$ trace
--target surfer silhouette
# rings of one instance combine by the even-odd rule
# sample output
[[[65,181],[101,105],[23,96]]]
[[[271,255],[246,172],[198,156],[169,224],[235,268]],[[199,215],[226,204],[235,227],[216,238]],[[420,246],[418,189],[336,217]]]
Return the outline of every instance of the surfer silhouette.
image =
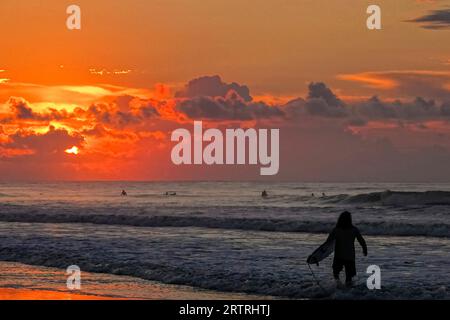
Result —
[[[123,196],[127,196],[127,192],[124,190],[123,189],[121,195]]]
[[[336,226],[329,235],[327,242],[331,241],[335,242],[333,266],[332,264],[334,278],[338,281],[340,272],[341,272],[345,266],[346,282],[345,280],[346,286],[352,286],[352,279],[356,274],[355,251],[354,241],[357,239],[363,250],[364,256],[367,256],[367,244],[357,228],[353,225],[351,213],[347,211],[340,213]]]

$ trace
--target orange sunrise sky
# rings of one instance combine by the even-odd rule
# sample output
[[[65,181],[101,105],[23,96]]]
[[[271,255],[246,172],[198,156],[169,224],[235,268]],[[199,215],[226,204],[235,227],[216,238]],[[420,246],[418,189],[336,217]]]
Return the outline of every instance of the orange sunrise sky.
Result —
[[[50,0],[1,0],[0,5],[1,48],[0,53],[0,180],[125,180],[260,179],[258,166],[225,167],[175,166],[170,161],[171,131],[180,127],[191,129],[194,120],[203,120],[206,127],[280,128],[280,174],[270,179],[305,181],[450,181],[450,17],[450,0],[376,0],[382,11],[382,30],[367,30],[367,7],[374,1],[276,0],[253,1],[221,0],[204,1],[196,0],[84,0],[72,1]],[[72,4],[80,5],[82,14],[82,30],[66,29],[66,8]]]

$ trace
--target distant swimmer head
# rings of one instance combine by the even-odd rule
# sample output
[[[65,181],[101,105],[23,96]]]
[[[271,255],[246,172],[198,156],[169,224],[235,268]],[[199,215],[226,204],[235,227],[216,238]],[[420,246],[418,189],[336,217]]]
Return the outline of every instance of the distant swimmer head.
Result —
[[[352,220],[351,212],[345,211],[341,213],[338,219],[336,227],[342,229],[348,229],[352,227],[353,227]]]
[[[123,196],[127,196],[127,192],[124,190],[123,189],[121,195]]]

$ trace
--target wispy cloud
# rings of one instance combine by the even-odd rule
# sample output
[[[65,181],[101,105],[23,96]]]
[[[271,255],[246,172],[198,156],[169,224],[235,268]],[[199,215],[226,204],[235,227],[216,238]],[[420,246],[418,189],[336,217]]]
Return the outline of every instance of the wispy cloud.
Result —
[[[433,10],[427,14],[414,19],[408,20],[406,21],[421,24],[421,27],[425,29],[436,30],[446,30],[450,29],[450,7],[445,9]]]
[[[108,75],[124,75],[128,74],[132,72],[132,70],[128,69],[123,69],[125,70],[119,69],[110,70],[106,69],[101,69],[91,68],[90,70],[89,68],[89,73],[93,75],[97,75],[101,76]]]
[[[0,84],[2,84],[10,81],[10,79],[6,78],[0,78]],[[8,70],[3,69],[0,69],[0,73],[4,73]]]
[[[366,72],[351,74],[343,74],[338,76],[338,79],[359,83],[369,88],[387,91],[400,96],[414,97],[419,95],[430,98],[437,99],[448,99],[450,96],[449,85],[450,87],[450,71],[420,70],[390,70],[392,71]]]

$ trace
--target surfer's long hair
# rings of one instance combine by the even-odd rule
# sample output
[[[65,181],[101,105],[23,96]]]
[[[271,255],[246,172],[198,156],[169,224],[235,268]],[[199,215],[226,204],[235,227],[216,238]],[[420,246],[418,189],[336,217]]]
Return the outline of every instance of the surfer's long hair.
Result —
[[[336,228],[343,229],[349,229],[353,227],[352,220],[351,212],[345,211],[341,213],[338,219],[336,226]]]

